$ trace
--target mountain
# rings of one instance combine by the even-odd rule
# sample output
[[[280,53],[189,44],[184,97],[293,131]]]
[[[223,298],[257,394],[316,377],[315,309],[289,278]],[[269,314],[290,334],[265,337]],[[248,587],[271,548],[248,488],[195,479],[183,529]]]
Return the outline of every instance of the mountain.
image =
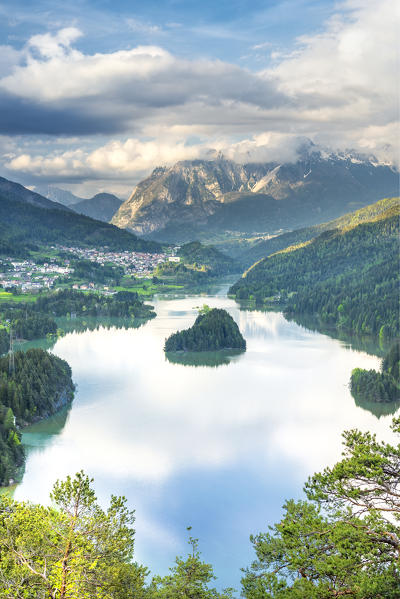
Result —
[[[388,203],[385,210],[371,210],[370,217],[360,222],[356,215],[353,222],[348,218],[346,226],[340,229],[326,230],[313,239],[291,246],[256,263],[229,290],[238,299],[252,299],[259,305],[273,301],[284,306],[286,313],[296,318],[311,315],[324,325],[354,333],[379,335],[383,338],[399,336],[400,326],[398,317],[399,253],[399,232],[400,202]]]
[[[274,236],[267,239],[263,238],[252,240],[242,240],[239,242],[232,242],[220,245],[221,249],[238,260],[246,267],[250,266],[260,259],[282,250],[288,247],[311,240],[320,234],[325,231],[336,229],[344,229],[369,221],[374,217],[379,215],[391,208],[399,205],[400,199],[397,197],[395,198],[384,199],[353,212],[348,213],[334,220],[326,222],[306,228],[297,229],[293,231]]]
[[[26,203],[41,208],[53,210],[70,211],[67,207],[52,201],[41,195],[26,188],[18,183],[10,181],[0,176],[0,200],[5,199],[12,201],[16,201]]]
[[[269,233],[312,225],[333,218],[377,200],[398,193],[398,173],[389,166],[380,164],[372,159],[351,155],[326,154],[312,147],[294,163],[261,163],[239,164],[221,157],[211,160],[182,161],[169,168],[164,167],[156,168],[149,177],[137,185],[128,200],[124,202],[111,221],[116,225],[156,239],[180,242],[195,240],[213,241],[217,238]]]
[[[131,233],[109,224],[76,213],[66,207],[51,201],[29,190],[18,184],[0,178],[0,254],[13,255],[19,255],[29,250],[30,244],[60,244],[80,246],[102,247],[107,246],[113,250],[124,250],[156,252],[161,251],[161,246],[157,242],[143,240]]]
[[[35,187],[36,192],[53,201],[62,204],[66,206],[71,206],[79,202],[83,201],[83,198],[77,196],[66,190],[61,189],[53,186],[45,185],[40,185]]]
[[[113,194],[105,193],[100,193],[91,198],[80,201],[74,204],[72,207],[75,212],[83,214],[92,218],[106,222],[110,222],[115,213],[118,211],[123,202]]]

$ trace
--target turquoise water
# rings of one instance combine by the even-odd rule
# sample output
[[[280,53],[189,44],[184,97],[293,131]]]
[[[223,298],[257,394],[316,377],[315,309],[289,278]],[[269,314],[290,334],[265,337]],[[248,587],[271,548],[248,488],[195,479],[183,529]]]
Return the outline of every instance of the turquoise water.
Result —
[[[54,480],[82,469],[95,478],[95,486],[100,501],[105,503],[110,494],[124,494],[136,512],[136,559],[148,565],[153,572],[165,573],[176,555],[186,553],[186,526],[192,525],[192,535],[199,538],[204,558],[213,563],[220,585],[239,585],[240,569],[252,560],[252,550],[248,536],[264,529],[279,518],[285,498],[300,496],[307,476],[340,458],[342,430],[355,427],[376,431],[380,438],[390,438],[390,414],[378,413],[380,419],[364,406],[356,406],[347,386],[353,367],[379,368],[379,358],[351,349],[348,345],[287,321],[281,313],[240,311],[236,303],[222,295],[153,301],[158,317],[137,329],[113,328],[71,333],[57,341],[52,351],[70,363],[77,389],[72,408],[25,430],[23,437],[28,453],[25,475],[15,494],[16,498],[45,502]],[[227,309],[235,319],[247,341],[247,352],[208,366],[173,363],[164,358],[163,343],[168,334],[193,324],[199,306],[205,303]]]

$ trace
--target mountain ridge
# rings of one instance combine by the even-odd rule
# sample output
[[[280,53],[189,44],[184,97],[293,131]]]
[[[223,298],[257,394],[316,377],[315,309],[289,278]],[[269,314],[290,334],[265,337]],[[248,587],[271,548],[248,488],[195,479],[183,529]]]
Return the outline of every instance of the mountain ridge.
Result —
[[[104,222],[110,222],[112,218],[124,201],[121,200],[116,196],[112,194],[103,192],[97,194],[91,198],[80,201],[72,205],[71,208],[76,212]]]
[[[67,190],[63,189],[50,185],[35,185],[35,191],[41,195],[53,201],[64,205],[70,207],[75,204],[84,200],[85,198],[80,197]]]
[[[0,177],[0,196],[9,200],[23,202],[37,207],[51,210],[55,209],[68,212],[71,210],[68,207],[53,201],[36,192],[31,190],[16,182]]]
[[[159,167],[135,187],[131,195],[114,216],[111,223],[142,235],[167,241],[207,240],[207,234],[212,241],[213,236],[274,232],[280,229],[306,226],[337,217],[344,213],[389,195],[396,195],[398,186],[398,173],[391,167],[349,156],[329,155],[314,151],[304,154],[297,162],[280,164],[276,162],[240,164],[222,157],[212,160],[201,159],[181,161],[170,167]]]
[[[155,252],[161,251],[161,246],[155,242],[141,239],[132,233],[112,225],[77,213],[69,208],[51,201],[27,189],[19,184],[0,178],[0,254],[7,255],[15,255],[29,252],[29,246],[36,244],[60,243],[81,246],[101,247],[106,246],[116,250],[125,250]]]

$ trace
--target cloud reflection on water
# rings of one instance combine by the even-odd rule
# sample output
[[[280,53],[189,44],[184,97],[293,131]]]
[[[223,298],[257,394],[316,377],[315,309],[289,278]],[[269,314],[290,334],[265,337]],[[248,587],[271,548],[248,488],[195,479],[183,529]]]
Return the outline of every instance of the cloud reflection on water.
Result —
[[[95,477],[100,496],[123,492],[138,511],[138,531],[142,536],[143,556],[155,545],[155,538],[175,552],[178,545],[177,523],[184,529],[189,515],[183,516],[201,489],[217,499],[229,503],[225,516],[200,512],[193,517],[199,528],[206,519],[231,528],[232,522],[252,508],[260,519],[260,493],[269,494],[270,509],[278,510],[287,492],[299,493],[303,482],[309,474],[338,459],[341,451],[341,431],[355,427],[376,431],[379,437],[389,438],[390,416],[379,419],[355,405],[347,386],[353,367],[378,368],[379,358],[345,348],[340,342],[289,323],[278,313],[242,312],[229,298],[207,298],[208,305],[228,308],[247,340],[247,351],[222,368],[180,366],[166,361],[163,350],[164,339],[173,331],[191,326],[195,318],[199,301],[193,298],[156,302],[157,318],[139,329],[104,329],[67,335],[57,342],[53,352],[70,362],[78,390],[67,423],[60,433],[29,453],[25,477],[15,496],[44,502],[54,480],[82,468]],[[243,505],[242,491],[232,498],[231,482],[249,476],[249,505]],[[265,490],[266,480],[275,490]]]

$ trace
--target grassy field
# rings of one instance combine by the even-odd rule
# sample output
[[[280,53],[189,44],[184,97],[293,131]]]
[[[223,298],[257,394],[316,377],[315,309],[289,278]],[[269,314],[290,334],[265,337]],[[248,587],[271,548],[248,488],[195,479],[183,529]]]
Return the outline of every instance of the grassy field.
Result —
[[[38,295],[34,294],[29,294],[27,293],[19,295],[13,295],[12,293],[4,291],[0,291],[0,303],[11,302],[21,303],[22,302],[32,302],[36,301]]]
[[[144,298],[148,297],[148,298],[152,297],[155,293],[166,293],[170,291],[175,291],[183,288],[183,286],[181,285],[168,284],[154,283],[149,279],[140,282],[138,281],[135,285],[127,287],[122,286],[114,287],[115,291],[124,291],[135,292]]]

